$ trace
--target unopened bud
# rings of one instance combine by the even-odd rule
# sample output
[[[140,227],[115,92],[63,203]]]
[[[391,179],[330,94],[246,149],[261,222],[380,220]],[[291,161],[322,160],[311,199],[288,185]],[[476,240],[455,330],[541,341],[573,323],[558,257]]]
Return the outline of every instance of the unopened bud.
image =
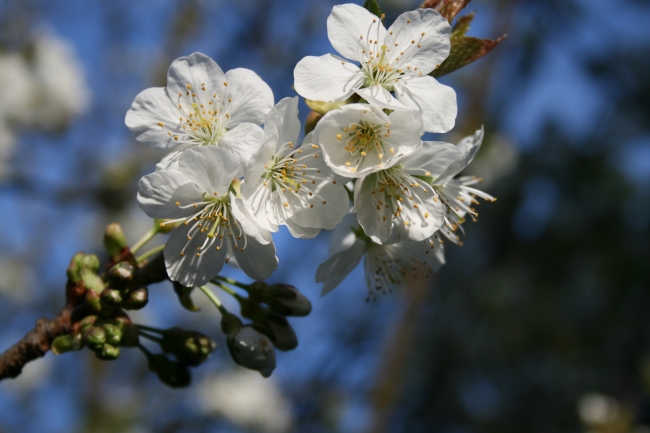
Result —
[[[273,343],[264,335],[249,326],[245,326],[233,335],[228,337],[227,342],[230,353],[233,359],[237,364],[246,368],[258,371],[265,377],[269,377],[276,366],[276,361],[274,347]]]
[[[195,305],[191,297],[191,293],[194,288],[190,287],[186,287],[181,284],[177,282],[173,282],[174,291],[177,295],[180,302],[183,307],[190,311],[195,312],[201,309]]]
[[[68,279],[72,281],[73,283],[77,284],[81,282],[81,271],[84,266],[84,259],[86,255],[82,252],[77,252],[72,258],[67,269],[67,275]]]
[[[108,271],[107,276],[107,281],[110,286],[121,290],[127,287],[132,283],[135,276],[136,270],[134,266],[127,262],[120,262],[115,265]]]
[[[90,290],[86,292],[85,301],[85,302],[90,308],[93,312],[97,313],[101,312],[102,308],[100,295],[97,293]]]
[[[176,362],[161,354],[154,354],[152,355],[148,355],[148,366],[149,370],[155,373],[161,381],[171,387],[175,388],[186,387],[191,383],[191,373],[188,367],[180,362]]]
[[[111,288],[106,288],[100,293],[101,302],[106,305],[113,307],[118,306],[122,303],[123,300],[121,292],[119,290]]]
[[[160,344],[163,351],[173,354],[179,362],[192,366],[196,366],[204,362],[217,347],[217,343],[213,340],[200,332],[189,330],[185,330],[179,327],[174,327],[165,331]]]
[[[122,313],[122,314],[112,318],[110,321],[110,323],[118,327],[122,333],[122,337],[119,344],[124,347],[136,347],[139,342],[139,335],[137,329],[133,324],[131,320],[126,314]]]
[[[127,247],[127,242],[124,234],[120,225],[116,223],[110,223],[106,228],[106,229],[103,241],[105,249],[113,260],[119,260],[122,250]]]
[[[120,355],[120,351],[119,347],[114,346],[110,344],[106,343],[100,347],[95,350],[95,354],[98,359],[103,360],[113,360],[117,359]]]
[[[97,320],[98,320],[98,316],[92,315],[90,315],[85,317],[80,321],[77,323],[79,324],[72,328],[81,333],[83,333],[89,328],[94,325]]]
[[[122,305],[124,309],[131,310],[138,310],[143,308],[147,305],[148,301],[148,290],[146,287],[142,287],[128,292],[124,301]]]
[[[242,323],[240,319],[236,316],[230,313],[222,313],[221,326],[222,330],[228,337],[233,336],[242,329]]]
[[[298,340],[294,330],[285,317],[275,313],[269,313],[264,321],[260,323],[255,323],[253,327],[266,335],[270,338],[276,348],[283,351],[287,351],[295,349],[298,344]]]
[[[106,341],[108,344],[115,345],[119,344],[122,338],[123,334],[120,328],[112,323],[106,323],[102,325],[106,335]]]
[[[85,344],[92,350],[96,350],[102,347],[106,342],[106,333],[103,327],[99,326],[92,326],[85,331],[83,335]]]
[[[63,335],[58,337],[54,339],[51,345],[51,349],[54,354],[57,355],[68,352],[81,350],[84,346],[83,337],[81,333],[77,333],[70,335]]]
[[[99,271],[101,264],[99,259],[97,255],[91,254],[89,254],[84,256],[83,263],[84,267],[88,268],[92,272],[96,273]]]
[[[298,289],[293,286],[285,284],[281,284],[269,285],[263,282],[259,281],[250,285],[248,290],[252,301],[259,303],[261,302],[267,304],[271,310],[285,316],[291,316],[302,317],[310,314],[312,307],[311,303]]]
[[[82,282],[88,290],[90,290],[98,294],[104,290],[105,285],[101,278],[97,275],[97,271],[89,267],[86,267],[81,270],[80,274]]]

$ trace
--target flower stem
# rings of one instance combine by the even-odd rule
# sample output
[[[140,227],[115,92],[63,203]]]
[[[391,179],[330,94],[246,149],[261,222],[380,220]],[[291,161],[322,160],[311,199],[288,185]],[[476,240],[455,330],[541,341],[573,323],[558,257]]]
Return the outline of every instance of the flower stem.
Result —
[[[148,242],[158,233],[158,228],[154,227],[148,232],[130,248],[131,253],[135,253],[136,252]]]
[[[143,331],[139,330],[138,333],[140,335],[146,338],[155,342],[160,343],[162,342],[162,339],[158,337],[151,335]]]
[[[218,282],[211,282],[214,284],[219,287],[226,292],[232,296],[236,298],[240,298],[239,297],[238,293],[226,285],[222,283]]]
[[[200,286],[199,288],[211,301],[219,310],[222,313],[227,313],[227,310],[222,304],[218,297],[206,286]]]
[[[157,328],[151,327],[144,325],[136,324],[136,327],[139,329],[145,330],[151,332],[162,334],[166,331],[162,330],[161,330]]]
[[[140,263],[144,261],[153,255],[163,250],[164,249],[164,245],[160,245],[160,246],[155,247],[144,253],[136,258],[136,262]]]
[[[244,284],[236,281],[236,280],[229,278],[220,276],[216,276],[215,279],[243,289],[248,289],[249,285]],[[219,283],[218,283],[213,280],[213,284],[219,285]]]

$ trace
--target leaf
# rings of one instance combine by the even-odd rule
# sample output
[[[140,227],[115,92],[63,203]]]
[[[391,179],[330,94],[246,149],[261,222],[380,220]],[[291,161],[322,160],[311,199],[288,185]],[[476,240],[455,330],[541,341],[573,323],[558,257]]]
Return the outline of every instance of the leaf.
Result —
[[[435,10],[439,12],[450,24],[455,16],[463,9],[464,9],[471,0],[425,0],[420,7],[423,8],[430,8]]]
[[[460,36],[451,39],[451,49],[449,57],[437,68],[432,71],[431,76],[438,77],[445,75],[469,64],[479,59],[489,52],[501,42],[505,37],[505,35],[496,40],[475,38],[475,37]]]
[[[364,8],[365,8],[373,14],[380,18],[383,23],[384,16],[382,13],[378,3],[377,0],[366,0],[364,4]]]
[[[452,29],[450,37],[452,38],[465,36],[470,29],[470,25],[474,19],[475,13],[473,12],[469,14],[462,17],[458,19]]]

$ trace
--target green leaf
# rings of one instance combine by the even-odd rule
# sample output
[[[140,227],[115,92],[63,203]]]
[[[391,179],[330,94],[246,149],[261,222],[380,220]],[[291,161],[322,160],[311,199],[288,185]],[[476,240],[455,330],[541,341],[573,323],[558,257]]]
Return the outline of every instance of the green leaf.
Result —
[[[378,3],[377,0],[366,0],[364,4],[364,8],[365,8],[373,14],[380,18],[383,23],[383,15],[380,8]]]
[[[475,14],[474,12],[469,14],[462,17],[458,19],[452,29],[450,37],[452,38],[465,36],[468,31],[469,31],[471,22],[472,22]]]
[[[501,42],[505,37],[505,35],[496,40],[475,38],[464,36],[456,37],[451,39],[451,49],[449,57],[437,68],[432,71],[431,76],[438,77],[445,75],[469,64],[479,59],[489,52]]]

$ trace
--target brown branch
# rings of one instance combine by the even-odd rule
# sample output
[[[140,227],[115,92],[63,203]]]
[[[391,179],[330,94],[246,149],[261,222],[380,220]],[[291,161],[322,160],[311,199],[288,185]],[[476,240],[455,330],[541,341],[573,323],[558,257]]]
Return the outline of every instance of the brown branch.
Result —
[[[29,362],[42,357],[50,350],[52,342],[56,337],[72,333],[72,324],[85,316],[83,308],[86,288],[81,285],[74,285],[69,281],[66,288],[66,304],[61,313],[51,320],[44,318],[38,319],[34,328],[26,334],[23,338],[0,355],[0,381],[7,378],[14,378],[20,375],[24,366]],[[160,253],[150,259],[137,271],[135,283],[139,285],[147,285],[159,282],[168,278],[165,267],[163,255]]]

